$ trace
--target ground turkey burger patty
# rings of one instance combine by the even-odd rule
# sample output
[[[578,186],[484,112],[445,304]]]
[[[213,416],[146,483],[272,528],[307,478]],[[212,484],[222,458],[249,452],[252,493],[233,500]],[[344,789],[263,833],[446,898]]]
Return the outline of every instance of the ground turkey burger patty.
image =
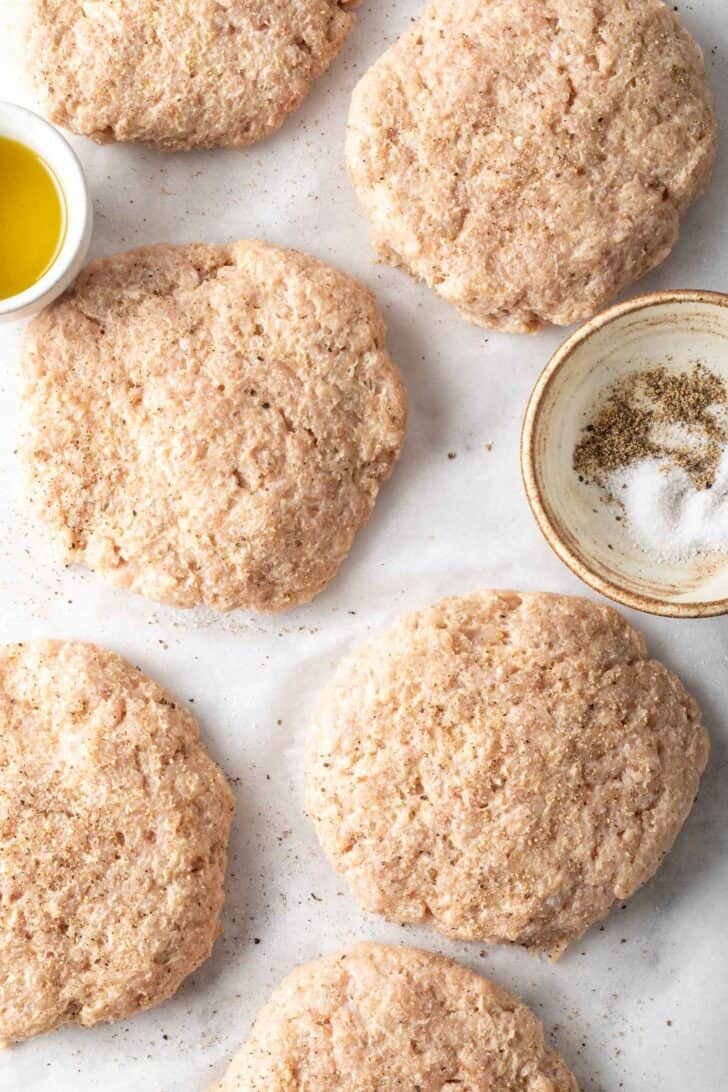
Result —
[[[542,1025],[529,1009],[492,982],[449,959],[407,947],[394,948],[372,943],[363,943],[297,968],[276,990],[258,1016],[250,1037],[212,1092],[446,1092],[578,1092],[576,1081],[560,1057],[545,1044]]]
[[[467,319],[480,325],[523,333],[548,322],[564,325],[589,317],[667,256],[677,240],[680,219],[708,181],[715,151],[716,123],[701,51],[663,0],[436,0],[359,81],[351,102],[346,154],[350,175],[371,224],[380,256],[425,281]]]
[[[0,1041],[12,1043],[70,1023],[86,1026],[127,1017],[167,999],[209,955],[220,928],[227,845],[234,803],[224,775],[208,756],[195,721],[184,705],[112,651],[81,642],[42,640],[0,647]]]
[[[693,803],[710,748],[697,706],[675,675],[647,655],[642,637],[615,610],[578,597],[489,591],[440,601],[407,616],[340,665],[321,702],[307,746],[306,805],[327,854],[365,907],[398,922],[431,921],[442,932],[459,939],[514,943],[557,954],[653,875],[678,833]]]
[[[31,0],[28,42],[28,65],[51,121],[99,141],[146,141],[166,150],[199,147],[244,147],[274,132],[305,97],[312,82],[325,71],[341,47],[355,20],[348,0],[105,0]]]
[[[402,445],[407,405],[399,374],[385,348],[385,324],[371,294],[362,284],[310,256],[247,240],[227,246],[159,244],[96,261],[83,272],[72,291],[30,323],[22,345],[29,419],[25,449],[32,470],[31,488],[41,514],[61,542],[66,557],[154,600],[187,607],[202,603],[222,611],[245,607],[273,613],[308,601],[329,582],[371,514],[381,483],[389,476]]]

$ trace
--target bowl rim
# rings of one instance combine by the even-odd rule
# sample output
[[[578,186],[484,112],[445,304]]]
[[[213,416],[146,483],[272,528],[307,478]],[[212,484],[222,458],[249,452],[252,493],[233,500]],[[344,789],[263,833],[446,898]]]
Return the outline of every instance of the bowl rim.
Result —
[[[712,617],[728,613],[728,597],[692,603],[675,602],[630,591],[620,584],[601,575],[566,544],[550,517],[542,492],[536,467],[535,440],[546,395],[557,374],[581,345],[599,331],[626,315],[664,304],[704,303],[728,309],[728,293],[699,289],[674,289],[645,294],[614,305],[590,319],[567,338],[552,355],[538,378],[529,398],[523,420],[520,442],[521,477],[529,506],[539,528],[550,547],[567,567],[588,586],[621,605],[654,615],[679,618]]]
[[[65,235],[60,247],[50,265],[38,280],[20,292],[0,300],[0,320],[21,317],[41,302],[49,302],[63,291],[69,275],[87,253],[93,220],[93,210],[88,186],[80,160],[68,140],[55,126],[31,109],[10,101],[0,100],[0,136],[8,136],[36,152],[51,170],[61,191],[66,215]],[[23,125],[24,135],[18,136],[7,132],[14,129],[13,122]]]

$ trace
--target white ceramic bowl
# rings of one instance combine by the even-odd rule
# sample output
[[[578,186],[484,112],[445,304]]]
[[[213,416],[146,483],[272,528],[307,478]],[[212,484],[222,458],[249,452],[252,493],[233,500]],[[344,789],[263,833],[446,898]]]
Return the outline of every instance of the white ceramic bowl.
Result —
[[[0,322],[26,317],[39,311],[64,291],[80,271],[87,253],[92,233],[93,209],[83,171],[77,157],[64,137],[49,123],[29,110],[10,103],[0,102],[0,136],[16,140],[37,153],[53,171],[63,192],[66,208],[66,231],[63,243],[57,256],[45,274],[33,285],[19,294],[0,300]]]
[[[639,366],[662,364],[671,370],[683,371],[699,359],[728,382],[728,295],[703,291],[671,291],[636,298],[607,310],[583,326],[562,345],[545,368],[531,396],[524,421],[521,444],[522,473],[528,501],[543,534],[558,556],[586,583],[617,602],[646,612],[677,617],[697,617],[728,613],[728,554],[715,554],[671,562],[655,561],[631,542],[623,523],[616,522],[613,508],[598,503],[579,482],[572,466],[573,450],[587,419],[586,415],[607,385]]]

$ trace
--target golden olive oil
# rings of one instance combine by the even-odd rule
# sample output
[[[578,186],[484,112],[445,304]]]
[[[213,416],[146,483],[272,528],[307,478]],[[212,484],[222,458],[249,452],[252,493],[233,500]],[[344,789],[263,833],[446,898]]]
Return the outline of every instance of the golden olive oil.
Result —
[[[29,288],[43,276],[57,256],[63,243],[66,229],[66,214],[64,198],[54,174],[42,159],[33,151],[17,141],[0,136],[0,299],[6,299]]]

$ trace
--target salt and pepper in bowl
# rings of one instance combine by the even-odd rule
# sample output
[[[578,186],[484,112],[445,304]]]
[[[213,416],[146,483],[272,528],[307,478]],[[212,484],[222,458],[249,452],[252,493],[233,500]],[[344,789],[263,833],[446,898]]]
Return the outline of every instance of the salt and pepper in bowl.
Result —
[[[618,603],[651,613],[681,617],[709,616],[728,612],[728,295],[703,291],[674,291],[639,297],[605,311],[574,333],[553,356],[534,387],[525,415],[521,444],[522,473],[529,504],[542,532],[559,557],[586,583]]]

